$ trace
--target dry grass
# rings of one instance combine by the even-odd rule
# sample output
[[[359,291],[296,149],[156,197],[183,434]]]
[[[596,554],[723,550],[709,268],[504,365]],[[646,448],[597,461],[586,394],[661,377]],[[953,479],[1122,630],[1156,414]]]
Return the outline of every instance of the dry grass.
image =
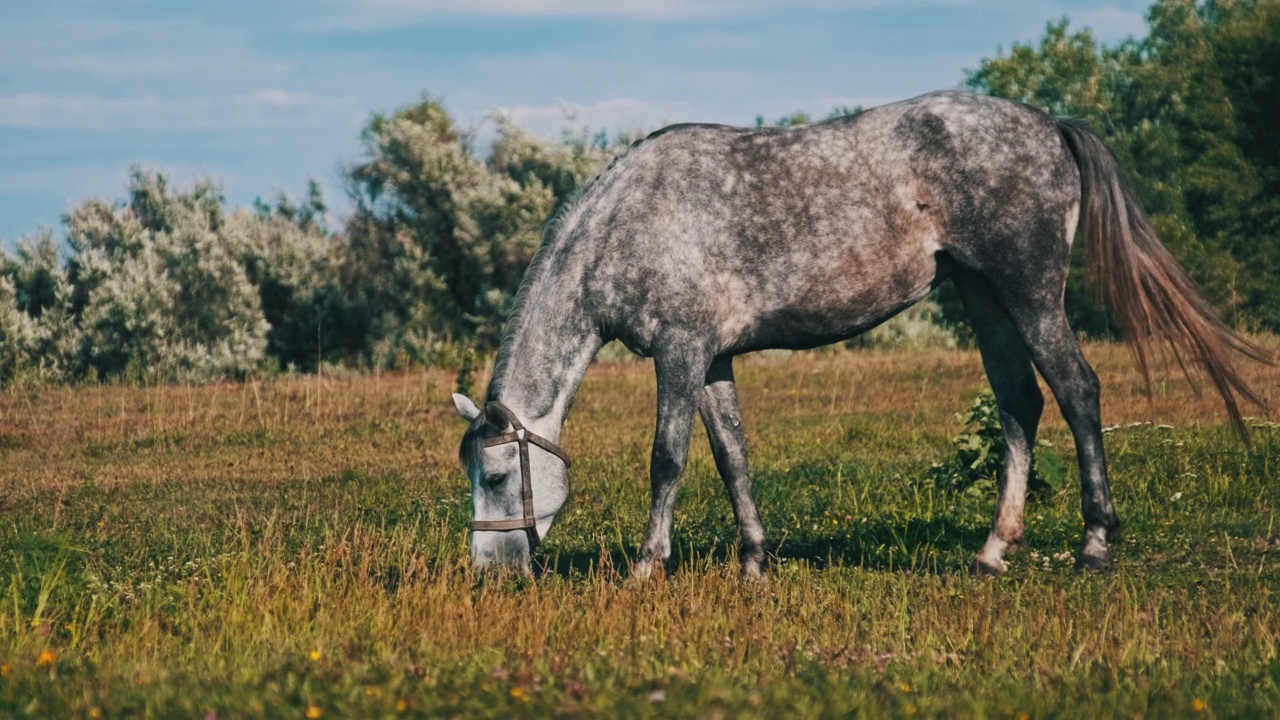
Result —
[[[972,579],[963,570],[985,534],[993,498],[939,493],[924,480],[929,465],[945,455],[959,412],[986,383],[975,354],[966,352],[801,354],[785,359],[747,358],[737,367],[753,452],[757,496],[775,554],[767,587],[742,586],[732,569],[732,518],[703,439],[697,436],[676,519],[677,571],[643,586],[624,579],[647,512],[647,459],[653,420],[653,377],[648,363],[595,366],[583,387],[564,440],[574,459],[575,494],[544,549],[552,572],[538,581],[478,581],[465,570],[467,497],[455,450],[462,428],[446,398],[454,379],[440,372],[342,378],[284,378],[243,385],[8,389],[0,397],[0,715],[298,716],[445,715],[492,716],[570,714],[646,716],[917,715],[989,716],[1216,715],[1274,716],[1280,708],[1280,523],[1276,523],[1280,432],[1259,420],[1252,450],[1235,441],[1213,396],[1197,397],[1177,375],[1160,375],[1149,402],[1123,348],[1088,347],[1104,383],[1104,423],[1123,427],[1107,435],[1118,505],[1127,529],[1116,572],[1080,576],[1054,555],[1073,549],[1081,529],[1076,488],[1029,506],[1028,546],[1004,579]],[[1045,434],[1069,458],[1071,440],[1053,406],[1046,409]],[[1250,367],[1255,384],[1276,405],[1280,370]]]

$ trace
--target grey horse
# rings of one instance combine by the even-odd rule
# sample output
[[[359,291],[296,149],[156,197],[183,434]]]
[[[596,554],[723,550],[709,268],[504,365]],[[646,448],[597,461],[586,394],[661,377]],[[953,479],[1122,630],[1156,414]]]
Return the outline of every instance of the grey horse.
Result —
[[[1269,362],[1269,354],[1225,328],[1159,241],[1109,147],[1085,126],[1013,102],[948,90],[874,108],[861,114],[798,127],[749,129],[707,124],[672,125],[636,143],[591,182],[552,221],[522,283],[501,344],[483,408],[455,394],[456,409],[469,422],[460,453],[474,493],[472,556],[477,565],[530,569],[532,554],[568,496],[567,457],[556,443],[582,376],[602,343],[616,338],[637,354],[653,357],[657,376],[657,421],[651,459],[651,514],[632,574],[645,576],[670,558],[673,507],[696,413],[701,415],[737,521],[742,575],[758,575],[765,557],[765,534],[750,492],[747,449],[732,367],[734,355],[769,348],[809,348],[849,338],[882,323],[950,279],[965,304],[997,402],[1008,446],[993,525],[974,563],[977,571],[1003,573],[1006,555],[1022,542],[1028,476],[1043,400],[1035,375],[1037,369],[1052,390],[1074,437],[1081,476],[1084,536],[1076,567],[1109,566],[1108,534],[1119,527],[1107,480],[1100,421],[1098,381],[1066,319],[1063,294],[1076,230],[1086,245],[1090,281],[1115,314],[1145,375],[1154,343],[1165,342],[1182,362],[1202,372],[1221,393],[1232,422],[1242,430],[1238,397],[1261,403],[1234,366],[1238,355]]]

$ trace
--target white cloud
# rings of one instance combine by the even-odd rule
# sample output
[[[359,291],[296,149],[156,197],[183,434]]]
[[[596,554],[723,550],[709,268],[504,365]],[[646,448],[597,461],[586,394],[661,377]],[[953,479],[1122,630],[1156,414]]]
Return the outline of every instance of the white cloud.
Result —
[[[242,178],[228,168],[213,169],[198,162],[149,162],[136,158],[127,162],[74,162],[0,173],[0,208],[6,212],[0,213],[0,250],[11,251],[19,238],[42,229],[52,230],[56,238],[61,235],[61,216],[89,198],[98,198],[115,203],[124,197],[132,164],[160,168],[175,187],[188,187],[198,179],[210,178],[227,189],[235,182],[242,186],[257,185],[256,178]],[[229,193],[233,205],[245,205],[251,197]],[[259,186],[255,190],[266,191]]]
[[[277,60],[258,59],[231,54],[201,58],[188,56],[178,57],[168,54],[146,53],[125,57],[96,54],[80,54],[61,56],[52,59],[34,58],[31,62],[48,68],[66,70],[112,81],[146,79],[175,79],[191,81],[198,77],[257,75],[280,75],[294,69],[293,63]]]
[[[86,95],[57,95],[29,93],[0,96],[0,126],[35,128],[104,128],[117,127],[150,128],[179,126],[206,127],[211,123],[208,101],[203,99],[182,100],[164,99],[153,96],[114,98]]]
[[[337,120],[351,120],[361,116],[366,110],[358,98],[347,96],[322,96],[307,92],[296,92],[275,88],[263,88],[247,94],[233,96],[229,104],[226,122],[235,127],[313,127]]]
[[[908,5],[918,7],[962,7],[1018,4],[1019,0],[377,0],[359,0],[355,9],[345,5],[334,5],[332,14],[308,21],[306,27],[318,30],[368,28],[399,24],[449,16],[572,17],[623,18],[665,21],[727,16],[741,16],[772,9],[797,10],[827,9],[844,10]]]
[[[505,114],[526,130],[537,135],[554,138],[559,137],[564,130],[576,131],[585,128],[592,132],[603,130],[609,133],[643,131],[651,130],[673,122],[688,120],[692,111],[689,103],[681,102],[653,103],[629,97],[618,97],[591,103],[577,104],[561,100],[553,104],[537,106],[523,105],[495,108],[495,112]]]
[[[774,4],[774,0],[459,0],[360,0],[358,12],[341,12],[330,20],[337,26],[387,25],[445,16],[470,15],[491,15],[529,17],[619,17],[658,20],[693,18],[718,15],[733,11],[747,12]]]
[[[265,88],[249,93],[220,98],[206,96],[167,98],[153,96],[111,97],[88,95],[58,95],[27,93],[0,96],[0,126],[47,129],[152,129],[234,127],[242,128],[314,126],[338,116],[347,121],[363,112],[362,104],[353,97],[324,97],[302,92],[291,92],[275,88]]]
[[[1047,20],[1067,14],[1076,28],[1088,25],[1106,42],[1145,32],[1141,12],[1147,0],[517,0],[286,0],[258,19],[252,0],[228,0],[214,13],[204,6],[167,7],[162,14],[133,2],[107,6],[87,0],[48,0],[17,21],[0,18],[0,164],[3,171],[69,157],[68,141],[99,157],[125,158],[90,184],[118,194],[129,159],[151,158],[168,169],[200,158],[230,183],[228,196],[268,193],[272,183],[295,187],[309,172],[337,176],[336,165],[359,151],[358,134],[369,112],[410,103],[424,90],[442,98],[461,124],[479,123],[493,108],[506,109],[526,130],[555,139],[565,127],[562,105],[574,108],[574,125],[612,132],[653,129],[667,122],[704,121],[748,124],[760,113],[770,120],[802,109],[819,118],[838,105],[876,105],[953,84],[1001,43],[1038,40]],[[0,223],[26,228],[27,192],[79,198],[98,190],[72,184],[81,170],[43,176],[0,175],[0,206],[9,208]],[[571,18],[598,20],[579,33],[557,32],[555,44],[490,41],[487,31],[504,18]],[[382,34],[382,29],[414,23],[457,29],[459,42],[415,43],[414,30]],[[5,128],[68,128],[66,133],[10,133],[30,140],[6,141]],[[881,14],[824,11],[875,8],[908,8],[886,24]],[[29,214],[56,221],[57,201]],[[329,37],[299,32],[300,28],[337,30]],[[0,0],[1,16],[14,4]]]
[[[8,193],[29,195],[40,194],[64,197],[68,203],[96,195],[107,197],[120,194],[128,179],[128,167],[113,163],[73,163],[0,173],[0,194]]]

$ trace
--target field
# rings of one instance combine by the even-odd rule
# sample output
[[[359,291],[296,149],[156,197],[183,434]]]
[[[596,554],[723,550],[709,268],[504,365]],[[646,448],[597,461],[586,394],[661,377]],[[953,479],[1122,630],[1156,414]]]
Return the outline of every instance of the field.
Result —
[[[1063,491],[1028,505],[1027,544],[1002,578],[971,577],[966,569],[986,534],[995,497],[989,492],[947,493],[929,484],[928,468],[951,454],[956,418],[986,385],[974,352],[864,352],[745,358],[738,363],[755,483],[772,554],[767,585],[740,584],[732,558],[736,530],[700,427],[676,511],[674,571],[644,584],[626,579],[647,516],[654,382],[650,363],[597,365],[587,376],[562,441],[574,460],[574,495],[542,551],[550,572],[538,579],[477,579],[465,568],[470,493],[455,456],[463,426],[447,398],[455,379],[448,372],[282,378],[198,387],[11,388],[0,393],[0,717],[371,717],[396,715],[698,717],[860,716],[1063,717],[1130,716],[1275,717],[1280,710],[1280,429],[1258,414],[1249,449],[1232,436],[1215,396],[1197,396],[1176,371],[1158,373],[1150,401],[1123,348],[1093,344],[1086,349],[1102,377],[1112,482],[1125,531],[1111,572],[1082,574],[1070,570],[1081,527],[1072,444],[1055,405],[1048,403],[1043,433],[1071,468]],[[1280,369],[1251,368],[1253,379],[1274,407],[1280,399]]]

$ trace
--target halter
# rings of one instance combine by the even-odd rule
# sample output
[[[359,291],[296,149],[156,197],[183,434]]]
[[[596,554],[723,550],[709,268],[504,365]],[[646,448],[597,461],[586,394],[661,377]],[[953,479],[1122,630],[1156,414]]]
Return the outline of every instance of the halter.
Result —
[[[524,530],[528,533],[531,553],[540,543],[536,527],[537,523],[534,512],[529,453],[529,444],[534,444],[559,458],[567,469],[571,463],[566,453],[554,443],[525,429],[512,411],[500,402],[492,401],[486,404],[486,413],[494,412],[513,428],[510,432],[480,441],[480,447],[492,447],[513,442],[518,442],[522,488],[522,518],[502,520],[473,520],[470,527],[474,531],[503,531]]]

